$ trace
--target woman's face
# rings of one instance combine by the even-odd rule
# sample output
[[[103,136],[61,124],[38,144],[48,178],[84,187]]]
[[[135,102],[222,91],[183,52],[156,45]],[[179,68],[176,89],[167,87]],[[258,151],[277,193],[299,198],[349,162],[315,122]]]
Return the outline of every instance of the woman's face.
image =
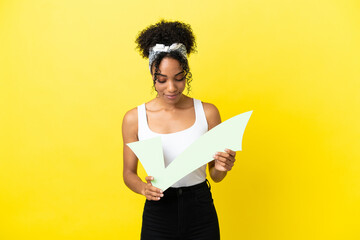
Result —
[[[178,60],[168,57],[164,57],[160,63],[159,68],[159,72],[156,76],[155,88],[158,93],[158,97],[167,102],[175,103],[178,102],[185,88],[186,82],[186,77],[185,72],[181,66]],[[155,72],[155,68],[153,65],[153,73]]]

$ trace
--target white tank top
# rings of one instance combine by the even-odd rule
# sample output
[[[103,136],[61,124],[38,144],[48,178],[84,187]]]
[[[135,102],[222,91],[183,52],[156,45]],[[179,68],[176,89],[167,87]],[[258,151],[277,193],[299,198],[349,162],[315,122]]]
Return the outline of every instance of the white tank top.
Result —
[[[143,140],[159,136],[161,137],[165,164],[165,168],[181,153],[189,146],[199,137],[208,131],[208,126],[203,106],[201,101],[197,99],[193,99],[196,119],[194,124],[190,127],[184,130],[172,133],[167,134],[163,134],[154,132],[150,129],[148,125],[146,112],[145,103],[137,107],[138,111],[138,136],[139,140]],[[178,187],[191,186],[205,181],[206,177],[206,164],[201,167],[195,170],[184,177],[170,187]]]

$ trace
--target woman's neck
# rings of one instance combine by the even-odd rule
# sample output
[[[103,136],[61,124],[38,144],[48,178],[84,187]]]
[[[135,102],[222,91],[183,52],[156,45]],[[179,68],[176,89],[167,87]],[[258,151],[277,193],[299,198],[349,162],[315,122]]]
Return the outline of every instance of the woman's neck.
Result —
[[[158,107],[166,111],[170,111],[175,109],[178,108],[182,108],[184,105],[188,97],[182,94],[181,95],[178,101],[173,103],[169,102],[166,102],[164,99],[160,98],[155,98],[153,103]]]

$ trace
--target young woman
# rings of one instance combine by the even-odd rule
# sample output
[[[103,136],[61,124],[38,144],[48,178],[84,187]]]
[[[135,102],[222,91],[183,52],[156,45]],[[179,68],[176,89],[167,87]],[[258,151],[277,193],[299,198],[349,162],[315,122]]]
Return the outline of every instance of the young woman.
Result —
[[[137,174],[138,158],[126,144],[132,142],[160,136],[162,140],[165,163],[165,167],[200,136],[221,122],[219,111],[213,104],[202,102],[197,99],[191,98],[183,94],[185,87],[189,91],[189,83],[192,79],[187,59],[188,55],[196,50],[195,38],[190,25],[177,21],[170,22],[163,20],[157,23],[148,27],[139,33],[136,40],[137,47],[143,57],[148,58],[150,71],[157,96],[153,99],[128,111],[124,116],[122,128],[123,134],[123,157],[124,161],[123,170],[124,183],[133,191],[146,197],[143,216],[141,239],[150,239],[154,240],[167,239],[192,239],[201,240],[220,239],[218,220],[210,189],[210,185],[206,177],[206,165],[199,168],[184,177],[163,192],[150,184],[154,177],[150,176],[145,177],[146,182],[142,181]],[[214,153],[214,160],[208,163],[209,175],[213,181],[220,182],[234,165],[236,152],[226,148],[223,152]]]

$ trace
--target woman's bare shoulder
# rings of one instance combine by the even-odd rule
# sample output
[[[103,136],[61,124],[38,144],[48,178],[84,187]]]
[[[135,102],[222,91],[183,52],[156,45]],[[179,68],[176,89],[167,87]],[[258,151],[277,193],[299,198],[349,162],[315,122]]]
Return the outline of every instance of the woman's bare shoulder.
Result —
[[[202,102],[206,118],[208,123],[209,129],[209,130],[214,127],[220,123],[221,123],[221,119],[220,114],[218,109],[214,104],[205,102]]]
[[[133,108],[126,112],[123,119],[123,123],[132,125],[133,124],[137,124],[138,119],[137,108],[136,106],[135,108]]]
[[[131,109],[125,113],[123,120],[122,126],[123,138],[129,140],[129,142],[133,141],[137,139],[138,124],[138,120],[137,107],[136,107],[132,109]]]
[[[205,102],[202,101],[203,106],[205,113],[214,114],[218,113],[219,112],[217,108],[214,104]]]

